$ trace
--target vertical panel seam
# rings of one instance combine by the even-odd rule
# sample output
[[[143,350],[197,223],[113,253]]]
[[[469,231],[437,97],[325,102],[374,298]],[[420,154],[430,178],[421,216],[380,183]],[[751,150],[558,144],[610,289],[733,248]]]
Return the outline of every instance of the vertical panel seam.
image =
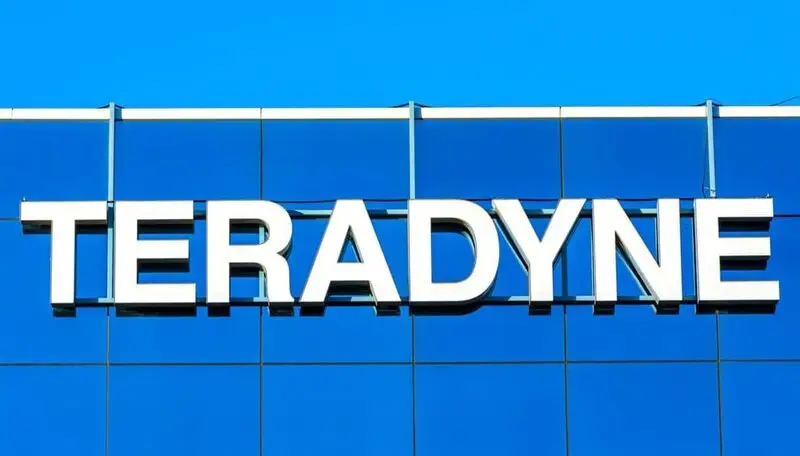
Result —
[[[709,197],[713,198],[717,198],[716,172],[715,165],[716,165],[714,131],[715,106],[713,100],[709,99],[705,101],[706,113],[706,156],[709,185]],[[716,383],[718,407],[718,429],[719,451],[720,456],[724,455],[723,413],[722,398],[721,369],[720,316],[719,310],[715,309],[715,327]]]
[[[115,189],[115,129],[117,117],[117,108],[114,102],[110,102],[108,107],[109,115],[108,121],[107,156],[107,244],[106,296],[112,303],[114,296],[114,272],[113,268],[114,252],[113,205]],[[110,355],[111,333],[111,308],[106,306],[104,386],[105,392],[105,421],[104,452],[105,456],[110,456]]]
[[[263,456],[264,452],[264,438],[263,434],[264,422],[263,404],[264,372],[263,346],[264,342],[263,334],[264,330],[264,305],[262,300],[259,306],[259,324],[258,351],[259,355],[258,394],[258,431],[259,435],[258,442],[258,455]],[[264,109],[260,107],[259,124],[259,199],[264,200],[264,121],[261,113]],[[265,275],[262,269],[259,274],[259,297],[263,298],[265,295]],[[263,242],[265,235],[265,227],[259,227],[259,242]]]
[[[409,305],[408,310],[411,321],[410,333],[411,337],[411,389],[412,437],[412,456],[417,456],[417,445],[416,386],[416,346],[415,317],[413,313],[411,305]],[[416,194],[416,181],[415,183],[416,171],[415,124],[417,115],[416,105],[414,101],[409,101],[409,199],[414,199]]]
[[[564,411],[565,433],[565,452],[566,456],[570,455],[569,411],[569,405],[568,394],[569,390],[568,383],[568,330],[567,305],[562,306],[563,312],[563,352],[564,386]],[[559,124],[558,128],[559,140],[559,145],[560,197],[564,199],[566,194],[565,187],[564,150],[563,124],[562,109],[559,106]],[[562,275],[562,296],[568,296],[568,280],[567,251],[565,247],[562,253],[562,261],[561,265]]]
[[[723,456],[724,450],[723,435],[723,417],[722,394],[721,374],[720,343],[720,315],[718,309],[715,313],[716,350],[716,379],[718,408],[718,428],[719,450],[720,456]]]

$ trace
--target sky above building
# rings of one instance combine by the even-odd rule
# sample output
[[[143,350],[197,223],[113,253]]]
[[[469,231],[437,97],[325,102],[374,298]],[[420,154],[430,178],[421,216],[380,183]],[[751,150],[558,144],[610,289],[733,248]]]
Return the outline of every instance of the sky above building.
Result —
[[[737,0],[646,2],[626,0],[495,1],[417,0],[382,2],[366,0],[305,0],[283,1],[231,0],[224,2],[157,1],[117,2],[90,0],[80,2],[0,0],[0,29],[5,37],[0,45],[0,107],[99,107],[111,101],[131,107],[346,106],[389,106],[413,101],[438,106],[525,105],[696,104],[709,97],[723,104],[771,104],[800,94],[797,77],[800,61],[793,56],[800,41],[800,4],[794,0],[766,0],[754,3]]]

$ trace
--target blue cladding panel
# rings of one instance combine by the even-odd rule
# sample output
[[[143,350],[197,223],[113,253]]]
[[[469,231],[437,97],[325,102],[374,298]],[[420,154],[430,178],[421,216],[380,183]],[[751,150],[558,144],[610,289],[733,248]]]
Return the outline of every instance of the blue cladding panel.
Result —
[[[410,366],[282,366],[264,368],[264,395],[263,452],[270,455],[323,454],[408,456],[412,454],[412,399]]]
[[[230,316],[208,317],[207,308],[197,308],[197,316],[132,316],[128,315],[118,316],[112,320],[111,358],[113,362],[254,362],[259,360],[259,309],[250,307],[231,307]],[[189,273],[139,273],[139,283],[195,283],[197,296],[206,296],[206,221],[196,221],[193,234],[145,234],[140,237],[147,240],[162,239],[190,239],[190,256]],[[235,297],[256,297],[258,293],[258,279],[253,278],[234,278],[231,283],[231,295]],[[243,233],[232,235],[233,243],[257,243],[258,238],[256,233]]]
[[[264,125],[264,194],[267,199],[286,201],[311,201],[344,198],[382,199],[407,198],[409,194],[408,167],[408,123],[403,121],[326,121],[322,122],[271,122]],[[273,317],[264,312],[264,358],[266,362],[311,361],[410,361],[410,319],[406,316],[377,318],[370,307],[359,308],[329,308],[323,318],[306,316]],[[324,231],[327,221],[295,221],[290,267],[293,296],[300,296]],[[406,229],[404,221],[373,220],[373,224],[401,295],[407,295]],[[347,247],[345,261],[354,261],[352,247]],[[304,207],[316,209],[333,205],[316,203]]]
[[[633,455],[718,454],[719,446],[718,408],[716,382],[716,367],[714,363],[700,364],[661,364],[569,365],[570,454],[577,456],[602,454]]]
[[[21,224],[16,221],[1,221],[0,226],[0,238],[7,260],[0,262],[0,362],[104,362],[106,350],[106,309],[78,309],[75,317],[55,317],[51,306],[50,293],[50,264],[51,236],[46,234],[23,234]],[[104,236],[80,235],[77,242],[76,265],[76,293],[79,298],[104,297],[106,288],[106,244]]]
[[[800,119],[717,119],[716,126],[717,159],[720,196],[759,197],[770,195],[774,198],[775,214],[800,213],[799,192],[796,182],[797,152],[800,145]],[[760,280],[780,280],[781,298],[774,315],[721,315],[721,354],[723,358],[800,358],[800,340],[796,330],[800,317],[797,299],[800,292],[796,278],[798,274],[797,258],[800,253],[797,238],[800,220],[780,218],[773,220],[769,234],[771,239],[772,255],[765,272],[747,272],[730,278]]]
[[[366,199],[408,198],[409,192],[408,121],[277,121],[264,123],[264,190],[266,198],[275,200]]]
[[[0,360],[4,362],[98,362],[105,360],[105,311],[96,309],[80,309],[77,318],[54,318],[50,304],[50,254],[51,244],[49,235],[22,235],[22,227],[17,221],[5,221],[0,224],[0,240],[3,244],[5,258],[14,260],[0,263],[0,292],[4,304],[0,307]],[[107,173],[107,123],[97,122],[0,122],[0,217],[18,217],[22,197],[32,201],[51,200],[106,200]],[[105,295],[105,268],[106,245],[103,236],[79,236],[77,247],[76,291],[79,298],[95,298]]]
[[[716,355],[715,340],[715,317],[711,315],[697,315],[693,305],[681,306],[677,315],[657,315],[651,305],[617,305],[614,315],[594,315],[591,305],[568,308],[568,359],[574,360],[714,359]],[[589,218],[580,222],[568,246],[569,295],[592,295],[591,224]],[[694,295],[692,231],[692,221],[684,218],[681,225],[684,295]],[[619,255],[616,263],[618,296],[637,296],[642,294],[637,281],[627,268]],[[635,219],[634,224],[651,251],[656,253],[655,219]]]
[[[260,122],[122,122],[117,126],[116,199],[259,199],[260,136]],[[204,309],[198,310],[198,318],[132,317],[117,317],[112,320],[112,360],[135,362],[175,361],[258,361],[259,308],[234,308],[229,317],[207,318]],[[140,282],[196,282],[198,296],[205,296],[205,223],[196,222],[193,235],[146,236],[150,238],[169,237],[190,238],[190,273],[140,274]],[[257,279],[237,280],[233,280],[232,295],[249,296],[257,295]]]
[[[416,132],[417,198],[557,198],[560,192],[559,175],[559,125],[557,121],[417,121]],[[416,319],[416,360],[423,361],[476,360],[497,361],[544,359],[563,359],[563,314],[557,309],[549,316],[528,317],[525,307],[484,307],[471,314],[449,317],[420,317]],[[465,278],[471,271],[473,256],[467,240],[455,234],[443,233],[434,235],[433,247],[434,281],[455,281]],[[528,295],[526,273],[505,240],[501,237],[501,261],[493,295]],[[538,221],[533,224],[539,233],[543,232],[547,221]],[[556,289],[560,289],[560,274],[556,272]]]
[[[515,120],[428,120],[416,122],[417,198],[558,198],[560,189],[559,170],[559,122],[554,120]]]
[[[418,366],[416,376],[417,406],[417,454],[422,456],[456,454],[463,455],[484,455],[491,454],[514,455],[544,454],[553,455],[565,454],[564,387],[564,367],[560,365],[496,365],[492,366]]]
[[[721,356],[726,359],[769,358],[800,358],[800,334],[797,329],[800,324],[800,284],[797,279],[800,269],[798,262],[800,255],[800,245],[797,241],[797,235],[800,229],[800,219],[782,219],[772,220],[769,235],[771,239],[772,253],[765,271],[739,273],[732,277],[723,275],[723,279],[738,280],[779,280],[781,297],[774,314],[764,315],[720,315],[720,338]]]
[[[147,199],[161,200],[176,199],[200,200],[215,199],[259,199],[260,157],[260,125],[259,121],[237,122],[216,121],[212,122],[168,122],[132,121],[118,123],[116,130],[116,199],[124,200]]]
[[[563,360],[563,310],[555,307],[549,316],[530,316],[526,305],[503,306],[486,306],[466,315],[450,316],[416,316],[416,359],[420,361],[483,361]],[[433,240],[433,279],[438,282],[461,280],[469,275],[474,258],[467,239],[457,234],[449,233],[435,233]],[[508,244],[501,238],[501,250],[500,271],[492,294],[499,296],[524,296],[528,294],[526,271],[516,258]],[[560,263],[556,263],[554,287],[558,295],[561,289]],[[539,234],[543,232],[547,221],[535,220],[533,224]]]
[[[107,173],[107,122],[0,122],[0,210],[0,217],[18,217],[22,197],[32,201],[43,200],[106,200]]]
[[[0,454],[10,455],[49,456],[55,454],[101,455],[104,451],[105,413],[104,369],[100,367],[1,367],[0,371],[3,387],[0,391],[0,426],[2,433],[0,440]]]
[[[122,456],[149,454],[213,455],[226,454],[258,454],[259,434],[259,379],[258,366],[244,367],[221,366],[163,367],[111,367],[110,454]]]
[[[800,149],[800,119],[716,119],[715,124],[715,140],[717,161],[718,195],[722,197],[763,197],[770,194],[774,199],[775,213],[800,212],[799,191],[795,171],[798,161],[797,154]]]
[[[701,197],[704,183],[705,121],[698,119],[685,120],[571,120],[564,123],[565,181],[567,197],[602,198]],[[662,359],[709,359],[715,356],[715,321],[713,316],[694,315],[694,306],[682,306],[678,315],[655,315],[650,306],[618,307],[612,318],[594,315],[590,306],[568,309],[569,358],[601,360]],[[582,220],[568,246],[568,261],[569,295],[593,295],[591,261],[590,220]],[[684,296],[693,294],[692,224],[687,220],[681,223]],[[622,261],[617,261],[618,295],[640,295],[639,288]],[[634,222],[651,251],[655,252],[655,220],[651,219]],[[635,207],[655,207],[655,203],[637,203]]]
[[[645,120],[631,120],[610,119],[606,120],[564,120],[565,185],[567,197],[612,198],[691,197],[702,196],[706,158],[706,123],[703,119]]]
[[[264,361],[269,362],[368,361],[411,361],[411,339],[409,318],[405,307],[401,316],[376,316],[374,308],[369,304],[360,308],[329,307],[323,316],[300,316],[296,309],[294,317],[264,316]],[[300,296],[327,223],[325,220],[304,220],[294,222],[294,235],[292,252],[289,258],[292,292],[294,296]],[[375,220],[373,224],[401,296],[407,296],[407,262],[406,225],[405,220]],[[348,247],[344,261],[355,261],[352,247]]]
[[[756,454],[768,456],[785,454],[797,445],[796,426],[800,419],[800,387],[797,380],[800,376],[800,364],[796,363],[769,364],[765,363],[733,363],[722,365],[722,385],[724,436],[724,453],[729,456],[742,456]]]

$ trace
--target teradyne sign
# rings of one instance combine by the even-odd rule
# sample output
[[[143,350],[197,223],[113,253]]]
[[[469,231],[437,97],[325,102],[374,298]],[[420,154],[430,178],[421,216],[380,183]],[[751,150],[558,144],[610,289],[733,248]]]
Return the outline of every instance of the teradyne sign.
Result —
[[[401,297],[363,200],[337,200],[301,295],[295,298],[290,291],[290,271],[286,256],[292,241],[292,218],[286,209],[273,201],[208,201],[206,208],[207,232],[207,305],[229,305],[231,267],[256,267],[265,272],[268,303],[324,304],[333,286],[362,286],[371,293],[376,307],[407,301],[414,306],[468,303],[481,300],[491,290],[498,271],[501,233],[498,226],[528,271],[530,305],[553,303],[553,264],[569,239],[586,204],[586,199],[563,199],[558,202],[543,233],[537,233],[519,199],[493,199],[491,211],[467,200],[413,199],[407,204],[408,248],[408,297]],[[680,201],[676,199],[658,199],[656,208],[657,250],[653,256],[618,199],[591,200],[592,252],[594,299],[598,304],[617,302],[616,255],[621,252],[657,306],[685,301],[681,262]],[[696,297],[698,305],[775,304],[780,297],[778,281],[722,281],[721,268],[730,262],[754,262],[763,266],[772,252],[769,236],[725,237],[720,231],[729,223],[762,225],[773,217],[772,198],[720,199],[696,199],[693,203]],[[141,262],[161,264],[186,261],[190,256],[188,239],[138,239],[141,225],[192,224],[195,216],[194,201],[118,201],[113,204],[113,285],[115,305],[179,305],[198,301],[194,283],[138,283],[138,269]],[[25,201],[21,203],[21,222],[49,227],[52,238],[51,298],[53,306],[75,306],[75,256],[77,227],[88,224],[107,226],[110,204],[105,201],[83,201],[41,202]],[[432,280],[431,233],[442,225],[457,226],[470,238],[475,260],[470,275],[459,282],[437,283]],[[266,230],[265,241],[251,245],[230,245],[231,226],[257,223]],[[348,238],[354,244],[359,262],[341,262],[339,256]]]

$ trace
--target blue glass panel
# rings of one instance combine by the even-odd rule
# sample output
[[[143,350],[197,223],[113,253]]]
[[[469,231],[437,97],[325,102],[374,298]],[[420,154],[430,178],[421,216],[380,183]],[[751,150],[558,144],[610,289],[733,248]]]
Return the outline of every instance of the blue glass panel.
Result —
[[[556,198],[560,195],[559,140],[559,126],[557,121],[497,121],[451,121],[430,120],[416,122],[417,198]],[[416,359],[422,361],[563,359],[563,313],[555,310],[551,315],[530,317],[526,306],[484,307],[467,315],[416,317]],[[436,233],[433,242],[434,281],[455,281],[465,278],[471,270],[474,259],[469,243],[464,237],[450,233]],[[493,296],[528,296],[526,271],[498,230],[501,246],[501,257]],[[537,220],[532,223],[539,233],[543,233],[548,220]],[[555,267],[556,290],[560,290],[560,266]],[[486,208],[490,203],[480,203]]]
[[[300,316],[298,310],[291,317],[264,315],[264,361],[269,362],[388,361],[411,361],[410,320],[407,313],[407,308],[403,308],[400,316],[377,316],[371,304],[357,308],[327,307],[324,316]],[[327,223],[326,219],[294,221],[293,245],[289,260],[293,296],[300,297]],[[374,220],[373,225],[401,296],[407,296],[407,249],[405,220]],[[353,250],[349,247],[343,261],[355,261]]]
[[[416,158],[417,198],[557,198],[560,193],[559,150],[559,122],[554,120],[428,120],[417,122],[415,126],[416,140]]]
[[[0,328],[0,362],[104,362],[106,349],[106,309],[78,309],[75,317],[55,317],[51,306],[50,295],[50,264],[51,236],[46,234],[23,234],[21,224],[16,221],[1,221],[0,226],[0,243],[3,247],[6,261],[0,262]],[[106,296],[106,238],[102,235],[79,235],[76,254],[76,293],[79,298],[94,298]]]
[[[695,305],[681,305],[677,314],[657,314],[652,306],[623,304],[616,306],[614,315],[594,315],[592,305],[573,306],[568,308],[568,359],[574,360],[714,359],[716,354],[715,316],[710,314],[702,315],[696,313]],[[593,295],[591,243],[591,223],[588,218],[580,221],[568,247],[569,295]],[[694,295],[694,282],[692,224],[691,219],[681,219],[682,280],[685,297]],[[645,294],[624,261],[618,255],[617,262],[617,278],[618,296],[637,296]],[[656,250],[655,219],[635,219],[634,225],[653,254]]]
[[[719,437],[716,368],[715,363],[693,364],[675,364],[621,364],[569,365],[569,378],[570,454],[577,456],[602,454],[635,455],[717,454],[719,450]]]
[[[800,418],[800,387],[797,381],[800,376],[800,363],[731,363],[722,365],[723,437],[725,455],[731,456],[760,455],[786,455],[790,448],[797,448],[796,428]]]
[[[705,160],[705,123],[703,119],[602,119],[598,120],[569,120],[564,123],[565,184],[568,197],[613,198],[699,197],[703,195]],[[696,315],[694,306],[681,306],[678,315],[656,315],[650,305],[628,306],[618,305],[614,317],[593,315],[591,306],[569,307],[567,313],[569,359],[609,360],[614,359],[707,359],[715,356],[715,321],[713,316]],[[580,221],[568,248],[569,295],[593,295],[592,281],[590,219]],[[684,296],[693,294],[693,273],[692,222],[686,218],[681,225]],[[618,290],[620,296],[642,294],[637,283],[623,261],[617,260]],[[633,222],[651,251],[655,252],[655,218]],[[634,204],[626,201],[625,207],[656,207],[655,202]]]
[[[264,123],[264,194],[269,199],[284,201],[314,201],[350,198],[371,199],[406,199],[409,193],[408,166],[408,123],[404,121],[284,121]],[[274,317],[264,314],[264,358],[266,362],[309,361],[406,361],[410,359],[410,321],[405,315],[401,317],[376,317],[371,307],[353,308],[327,308],[324,317]],[[300,296],[328,220],[295,220],[290,267],[293,296]],[[406,225],[402,220],[372,220],[401,296],[407,294]],[[317,202],[299,206],[289,204],[291,208],[316,209],[331,209],[333,204]],[[368,207],[386,207],[370,203]],[[352,246],[346,250],[352,255]],[[355,260],[346,256],[345,261]]]
[[[225,122],[131,122],[120,122],[117,131],[117,199],[258,199],[260,195],[260,123],[256,121]],[[199,309],[197,317],[117,317],[112,320],[112,360],[121,362],[196,361],[257,361],[259,348],[259,308],[232,308],[229,317],[207,318],[205,309]],[[190,238],[190,273],[141,274],[140,282],[196,282],[198,296],[205,296],[206,244],[205,223],[197,221],[192,235],[148,236],[157,238],[168,237]],[[257,296],[257,279],[232,280],[232,294],[238,297]]]
[[[15,121],[11,122],[0,122],[0,179],[0,217],[15,217],[19,215],[19,206],[23,197],[29,200],[105,200],[107,193],[107,122],[31,122]]]
[[[797,165],[797,152],[800,147],[800,119],[794,118],[788,119],[715,119],[715,136],[718,195],[726,197],[762,197],[768,195],[774,197],[775,213],[800,212],[800,194],[793,171]]]
[[[10,455],[50,456],[54,454],[99,455],[104,453],[105,431],[105,369],[101,367],[1,367],[0,371],[3,387],[0,391],[0,427],[3,431],[0,440],[0,454]]]
[[[242,307],[232,306],[229,316],[208,316],[208,308],[198,308],[196,316],[177,316],[119,315],[111,320],[111,358],[113,362],[257,362],[259,358],[259,309],[255,307]],[[195,221],[194,234],[144,234],[141,239],[190,239],[190,257],[189,272],[149,273],[139,273],[139,283],[195,283],[197,296],[206,296],[206,255],[207,251],[205,221]],[[234,278],[231,282],[231,295],[236,298],[250,298],[258,296],[258,278]],[[242,233],[232,235],[232,243],[258,243],[258,238],[256,233]]]
[[[419,455],[484,455],[491,454],[514,455],[545,454],[552,455],[565,454],[566,448],[565,434],[564,369],[563,365],[494,365],[490,366],[418,366],[416,373],[417,447]]]
[[[800,324],[800,285],[797,278],[800,273],[800,267],[797,261],[800,256],[800,244],[797,240],[797,236],[800,231],[800,219],[779,218],[772,221],[769,233],[756,233],[757,237],[769,235],[771,242],[771,255],[765,271],[739,273],[732,277],[727,277],[723,272],[723,280],[778,280],[780,284],[780,299],[773,314],[764,315],[742,314],[720,316],[720,344],[721,356],[726,359],[735,358],[743,359],[754,358],[800,358],[800,333],[796,330]]]
[[[564,161],[566,193],[568,197],[611,198],[691,197],[702,196],[706,158],[706,125],[704,119],[673,119],[669,120],[651,119],[594,119],[590,120],[568,120],[564,122]]]
[[[267,198],[277,200],[367,199],[407,198],[409,190],[408,121],[335,121],[286,121],[264,122],[264,190]]]
[[[323,454],[408,456],[412,454],[412,413],[411,368],[407,366],[283,366],[264,368],[263,439],[263,453],[272,455]]]
[[[111,383],[110,424],[110,453],[118,456],[152,454],[189,455],[258,454],[259,436],[259,378],[258,367],[206,366],[159,367],[112,367],[110,375]]]
[[[145,199],[150,200],[181,199],[197,200],[218,199],[259,199],[260,174],[260,121],[206,121],[200,122],[176,121],[130,121],[118,123],[116,133],[116,199],[123,200]]]
[[[469,314],[454,316],[416,316],[416,361],[497,361],[552,360],[563,359],[563,309],[553,308],[551,315],[530,315],[527,304],[522,305],[484,306]],[[463,236],[451,233],[435,233],[433,239],[433,280],[443,282],[460,280],[469,275],[474,259],[469,243]],[[522,263],[518,261],[509,244],[501,239],[501,257],[498,275],[492,295],[499,296],[528,296],[527,275]],[[554,267],[554,289],[556,294],[561,294],[561,264],[557,261]],[[533,220],[537,233],[543,233],[547,220]]]

